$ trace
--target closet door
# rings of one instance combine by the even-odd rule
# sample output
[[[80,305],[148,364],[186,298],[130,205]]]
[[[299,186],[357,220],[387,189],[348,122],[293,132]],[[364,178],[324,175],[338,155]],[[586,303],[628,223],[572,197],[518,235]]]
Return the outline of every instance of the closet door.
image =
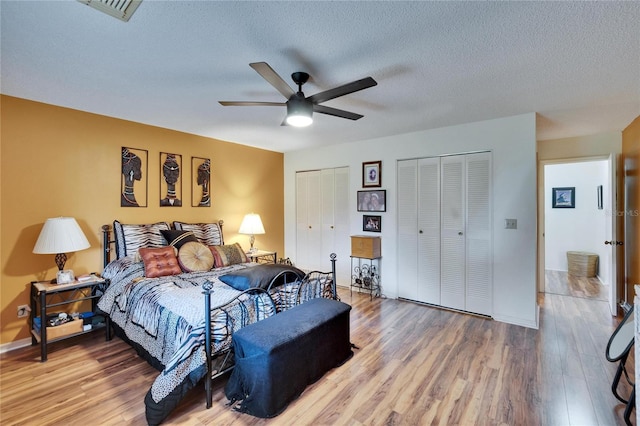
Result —
[[[320,171],[321,177],[321,239],[317,242],[321,247],[321,253],[320,258],[316,260],[317,266],[313,269],[320,270],[324,270],[321,265],[334,249],[335,231],[335,217],[334,213],[335,203],[335,178],[334,169],[324,169]]]
[[[416,300],[437,305],[441,305],[441,284],[440,261],[441,243],[440,226],[441,220],[440,207],[440,158],[426,158],[418,160],[418,203],[417,226],[418,230],[417,239],[417,268],[418,280]]]
[[[486,315],[492,315],[492,278],[491,213],[491,189],[492,185],[491,178],[491,153],[479,153],[465,155],[466,167],[466,185],[467,189],[466,210],[466,305],[465,310]]]
[[[397,258],[398,296],[405,299],[418,300],[418,263],[417,248],[418,244],[417,193],[418,160],[402,160],[397,162],[397,222],[398,226],[397,237],[398,244],[397,249]]]
[[[465,249],[465,196],[466,192],[464,175],[465,163],[465,156],[450,156],[441,158],[441,305],[450,308],[465,310],[465,299],[466,279],[465,266],[466,262]]]
[[[321,253],[316,269],[323,271],[328,270],[329,265],[330,253],[336,253],[338,261],[336,267],[337,282],[341,282],[348,286],[350,277],[349,246],[349,168],[344,167],[332,169],[321,169],[321,217],[322,221],[321,234]]]
[[[337,253],[336,272],[336,282],[345,286],[349,286],[350,282],[350,230],[349,195],[350,191],[349,182],[349,176],[350,172],[348,166],[334,169],[334,185],[335,200],[333,216],[334,216],[334,228],[333,249],[322,259],[323,265],[322,271],[327,270],[329,258],[328,255],[332,252]]]
[[[296,177],[296,266],[302,269],[317,269],[318,260],[321,256],[321,247],[320,243],[321,235],[321,186],[320,171],[309,171],[307,172],[297,172]]]

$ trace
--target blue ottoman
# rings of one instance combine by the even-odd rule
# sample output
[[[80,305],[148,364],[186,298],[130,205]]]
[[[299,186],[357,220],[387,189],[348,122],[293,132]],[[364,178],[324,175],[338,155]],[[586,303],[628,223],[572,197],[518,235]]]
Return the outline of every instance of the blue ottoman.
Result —
[[[339,301],[319,298],[311,300],[271,317],[243,328],[233,334],[233,346],[235,354],[235,367],[225,388],[225,393],[232,403],[239,401],[238,410],[258,417],[267,418],[275,416],[282,412],[290,402],[299,396],[308,385],[318,380],[329,370],[345,362],[351,355],[349,314],[352,307]]]

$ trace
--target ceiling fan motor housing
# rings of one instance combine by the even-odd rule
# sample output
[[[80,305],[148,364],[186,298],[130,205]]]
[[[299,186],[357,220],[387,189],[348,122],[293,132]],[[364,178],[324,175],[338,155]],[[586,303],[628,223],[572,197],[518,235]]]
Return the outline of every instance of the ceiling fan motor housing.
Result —
[[[295,117],[306,117],[309,119],[311,119],[313,111],[313,106],[312,102],[305,98],[304,94],[301,92],[297,92],[296,94],[292,95],[286,103],[287,107],[287,122],[291,125],[290,118]]]

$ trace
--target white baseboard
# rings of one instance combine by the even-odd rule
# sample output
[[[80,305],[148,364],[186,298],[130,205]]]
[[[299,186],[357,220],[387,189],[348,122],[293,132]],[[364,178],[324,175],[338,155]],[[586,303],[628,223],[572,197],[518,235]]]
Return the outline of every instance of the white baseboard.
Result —
[[[31,338],[25,338],[27,339],[23,339],[15,341],[0,345],[0,353],[4,353],[32,345],[31,344]]]

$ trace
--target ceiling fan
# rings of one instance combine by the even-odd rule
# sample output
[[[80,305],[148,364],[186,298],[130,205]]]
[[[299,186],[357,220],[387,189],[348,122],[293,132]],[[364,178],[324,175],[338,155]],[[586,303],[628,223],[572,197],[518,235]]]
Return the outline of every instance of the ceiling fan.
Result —
[[[282,125],[286,124],[298,127],[309,126],[312,122],[312,113],[315,112],[358,121],[363,115],[326,106],[320,104],[329,100],[378,85],[372,77],[368,77],[306,97],[302,91],[302,85],[308,81],[310,75],[305,72],[294,72],[291,76],[293,81],[298,87],[298,92],[294,91],[266,62],[258,62],[248,64],[288,100],[284,102],[262,102],[240,101],[218,101],[223,106],[287,106],[287,115]]]

